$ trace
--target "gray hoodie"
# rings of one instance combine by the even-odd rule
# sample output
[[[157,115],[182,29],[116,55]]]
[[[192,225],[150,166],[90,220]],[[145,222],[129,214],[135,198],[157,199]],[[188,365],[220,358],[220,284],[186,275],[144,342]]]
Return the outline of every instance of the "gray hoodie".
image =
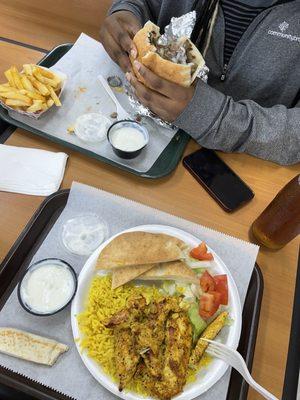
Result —
[[[300,0],[296,0],[273,6],[259,14],[250,25],[239,42],[225,71],[223,57],[225,25],[223,13],[220,6],[206,58],[206,62],[210,70],[208,84],[198,81],[194,97],[179,117],[175,120],[174,124],[188,133],[202,146],[227,152],[243,152],[282,164],[292,164],[300,162]],[[172,16],[179,16],[191,10],[194,0],[117,0],[111,5],[110,14],[119,10],[128,10],[134,13],[143,24],[150,19],[162,28],[168,24]]]

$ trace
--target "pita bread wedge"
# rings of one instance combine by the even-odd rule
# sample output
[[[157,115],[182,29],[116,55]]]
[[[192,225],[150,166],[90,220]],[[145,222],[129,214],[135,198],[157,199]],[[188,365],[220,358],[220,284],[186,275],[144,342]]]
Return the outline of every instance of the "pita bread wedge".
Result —
[[[185,87],[189,87],[195,79],[199,71],[206,64],[201,54],[195,45],[186,37],[182,37],[172,44],[172,48],[165,48],[157,46],[157,41],[160,36],[160,28],[150,21],[148,21],[141,30],[137,32],[133,40],[137,50],[137,60],[148,68],[160,77]],[[186,63],[178,63],[172,60],[176,59],[176,51],[178,54],[178,48],[186,48]],[[130,57],[133,67],[133,69],[137,77],[141,82],[145,83],[143,78],[136,69],[133,63],[134,59]]]
[[[142,265],[131,267],[133,266],[128,266],[120,268],[114,269],[112,275],[112,289],[115,289],[133,280],[142,274],[148,271],[156,266],[158,264],[145,264],[147,265]]]
[[[179,282],[199,284],[199,279],[193,270],[189,267],[182,261],[176,261],[172,262],[161,264],[142,274],[136,279],[143,280],[174,280]]]
[[[1,327],[0,330],[0,352],[29,361],[50,366],[54,364],[60,355],[68,350],[68,346],[47,338],[43,337],[24,331],[12,328]]]
[[[120,268],[128,266],[138,266],[148,264],[153,264],[172,261],[181,259],[183,256],[182,251],[186,245],[179,239],[168,235],[144,232],[129,232],[121,234],[111,241],[101,252],[97,260],[96,269],[109,270],[116,268]]]

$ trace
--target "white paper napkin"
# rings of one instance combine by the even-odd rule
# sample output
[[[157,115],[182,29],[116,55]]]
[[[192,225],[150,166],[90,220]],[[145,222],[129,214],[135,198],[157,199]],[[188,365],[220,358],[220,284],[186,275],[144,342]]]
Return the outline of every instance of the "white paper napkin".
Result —
[[[63,178],[68,155],[64,153],[56,153],[42,150],[4,145],[0,145],[0,191],[4,191],[41,196],[46,196],[51,194],[58,190],[61,184]]]

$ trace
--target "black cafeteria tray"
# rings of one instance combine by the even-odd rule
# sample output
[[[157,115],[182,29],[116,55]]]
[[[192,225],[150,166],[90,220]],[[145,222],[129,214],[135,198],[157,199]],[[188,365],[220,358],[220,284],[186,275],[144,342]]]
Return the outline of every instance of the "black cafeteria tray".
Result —
[[[37,129],[31,127],[24,123],[17,121],[9,115],[7,110],[0,106],[0,119],[13,126],[19,127],[39,136],[82,153],[88,156],[131,173],[142,177],[155,179],[160,178],[169,174],[175,169],[180,160],[186,146],[189,140],[189,136],[186,132],[179,130],[149,170],[145,172],[139,172],[129,167],[120,164],[81,147],[68,142],[50,135]],[[51,67],[71,49],[72,44],[61,44],[53,49],[40,60],[39,64],[46,67]]]
[[[70,190],[61,190],[45,199],[25,228],[5,258],[0,266],[0,311],[17,283],[19,278],[27,267],[31,259],[59,216],[66,204]],[[251,371],[257,333],[261,303],[263,291],[263,278],[259,267],[256,263],[251,279],[243,311],[243,325],[239,349],[247,364]],[[18,400],[37,399],[48,400],[67,399],[69,398],[49,388],[30,380],[25,377],[15,373],[0,366],[0,396],[1,400],[12,399]],[[248,387],[239,374],[233,371],[231,377],[227,398],[227,400],[246,400],[247,397]]]

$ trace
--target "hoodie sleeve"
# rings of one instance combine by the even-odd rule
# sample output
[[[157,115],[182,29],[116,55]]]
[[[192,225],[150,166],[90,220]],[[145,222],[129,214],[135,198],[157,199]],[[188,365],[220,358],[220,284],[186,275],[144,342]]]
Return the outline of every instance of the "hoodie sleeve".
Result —
[[[115,0],[112,5],[108,12],[109,16],[110,15],[115,12],[124,10],[129,11],[135,14],[139,19],[143,26],[148,20],[150,20],[156,23],[159,12],[161,5],[161,0]]]
[[[269,108],[265,108],[251,100],[234,101],[231,97],[225,95],[199,80],[196,89],[194,97],[179,117],[174,121],[175,125],[190,134],[201,146],[226,152],[243,152],[284,165],[294,164],[300,161],[300,102],[293,108],[288,108],[283,105],[275,105]]]

